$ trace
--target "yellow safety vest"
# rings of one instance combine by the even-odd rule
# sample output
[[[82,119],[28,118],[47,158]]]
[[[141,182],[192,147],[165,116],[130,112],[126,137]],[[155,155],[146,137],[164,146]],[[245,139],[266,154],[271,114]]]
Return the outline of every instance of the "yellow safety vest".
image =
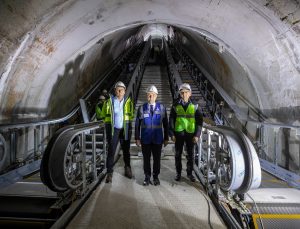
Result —
[[[176,115],[175,126],[175,131],[178,132],[185,131],[188,133],[194,133],[195,131],[195,117],[196,107],[194,104],[190,103],[185,111],[182,105],[177,105],[175,108],[177,116]]]
[[[101,114],[102,112],[103,103],[98,103],[96,106],[95,110],[96,114],[96,118],[97,120],[101,120],[102,118]]]
[[[132,122],[132,121],[134,117],[134,112],[133,103],[130,97],[127,97],[125,101],[124,100],[124,104],[123,109],[124,107],[123,114],[123,123],[125,138],[126,141],[127,139],[129,123]],[[106,100],[102,108],[101,114],[101,118],[103,118],[105,123],[110,124],[111,124],[112,128],[112,134],[113,136],[114,124],[114,116],[112,99],[111,97],[107,100]]]

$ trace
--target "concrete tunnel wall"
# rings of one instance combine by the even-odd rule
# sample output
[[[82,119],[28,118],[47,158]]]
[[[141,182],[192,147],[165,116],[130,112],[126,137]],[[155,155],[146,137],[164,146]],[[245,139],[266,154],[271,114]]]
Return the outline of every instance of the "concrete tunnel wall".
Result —
[[[0,59],[0,106],[1,120],[23,117],[56,117],[61,116],[77,103],[78,99],[98,77],[112,59],[116,58],[124,49],[129,38],[137,34],[146,34],[148,30],[139,26],[161,23],[177,27],[185,37],[183,44],[186,51],[214,77],[233,99],[239,103],[239,95],[243,95],[247,101],[261,109],[274,120],[292,124],[299,124],[299,72],[300,68],[299,59],[300,48],[299,35],[299,2],[291,0],[286,1],[242,0],[223,1],[219,0],[188,1],[172,0],[167,1],[125,0],[114,1],[108,0],[92,0],[84,1],[71,0],[50,2],[30,1],[22,2],[0,1],[0,15],[5,19],[0,21],[1,50]],[[96,43],[104,37],[104,42],[100,45]]]

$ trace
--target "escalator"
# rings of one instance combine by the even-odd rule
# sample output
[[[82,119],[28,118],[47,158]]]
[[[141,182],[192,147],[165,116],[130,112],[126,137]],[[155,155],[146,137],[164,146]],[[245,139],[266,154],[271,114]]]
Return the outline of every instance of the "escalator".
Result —
[[[169,80],[168,79],[166,67],[162,66],[152,65],[146,65],[139,91],[136,104],[136,110],[141,105],[146,102],[147,102],[146,91],[147,88],[152,85],[155,85],[158,90],[159,94],[158,95],[157,101],[163,104],[164,104],[167,109],[167,112],[169,112],[173,101],[172,100],[172,95],[169,88],[170,88]]]
[[[260,159],[260,163],[258,162],[257,153],[262,150],[257,147],[252,149],[252,159],[256,157],[252,171],[261,170],[262,181],[260,185],[254,185],[257,189],[250,190],[246,188],[246,192],[239,190],[233,190],[238,195],[230,195],[228,185],[234,185],[239,179],[234,177],[236,174],[243,173],[244,168],[239,168],[242,159],[235,159],[233,154],[235,147],[231,148],[231,153],[226,156],[226,149],[231,143],[228,137],[233,134],[228,134],[224,135],[226,142],[223,138],[223,127],[214,125],[223,125],[234,128],[236,132],[240,132],[240,136],[244,135],[244,140],[256,142],[244,127],[248,124],[235,118],[230,121],[228,113],[234,114],[237,107],[235,103],[231,101],[224,91],[220,90],[220,86],[202,71],[186,53],[182,50],[179,52],[177,48],[172,45],[171,52],[174,59],[177,64],[172,71],[173,76],[176,69],[183,82],[194,84],[194,90],[200,89],[201,99],[206,102],[202,103],[206,108],[203,111],[204,115],[214,122],[208,122],[209,125],[203,128],[202,135],[195,154],[195,169],[204,185],[211,194],[211,197],[219,208],[221,213],[233,227],[240,228],[298,228],[300,221],[300,207],[299,190],[293,188],[286,182],[260,169],[259,164],[266,162]],[[253,110],[253,116],[257,115],[259,120],[265,119],[258,110]],[[246,174],[251,164],[250,163],[245,169]],[[290,176],[298,177],[291,173],[286,173]],[[244,185],[242,181],[240,188],[244,189]],[[268,167],[277,167],[268,163]],[[240,111],[236,110],[240,115],[244,117]],[[228,186],[222,188],[222,183]],[[227,113],[222,110],[225,106]],[[248,150],[242,149],[243,154]],[[231,165],[225,164],[231,161]],[[254,173],[253,177],[258,177]],[[231,174],[227,174],[230,170]]]
[[[162,149],[161,170],[159,177],[161,184],[158,186],[151,185],[147,186],[143,186],[144,175],[141,148],[135,146],[134,134],[133,132],[131,144],[131,167],[133,174],[133,179],[124,178],[124,165],[123,160],[119,160],[114,167],[113,179],[111,184],[100,184],[97,193],[101,193],[92,196],[89,202],[98,204],[85,205],[75,218],[69,223],[68,228],[75,228],[79,225],[84,228],[94,227],[95,226],[106,228],[187,228],[206,227],[209,225],[214,228],[225,228],[221,218],[212,207],[208,198],[202,191],[201,185],[197,182],[193,184],[184,175],[181,182],[175,182],[174,178],[176,173],[175,171],[174,144],[170,142],[169,145]],[[146,90],[150,85],[155,85],[158,90],[158,96],[157,101],[163,104],[167,109],[168,117],[174,96],[171,91],[171,87],[166,66],[160,65],[153,59],[149,58],[139,85],[139,89],[136,98],[135,110],[147,101]],[[185,169],[185,162],[183,166]]]
[[[178,97],[178,88],[181,83],[189,83],[192,87],[192,100],[199,105],[205,118],[205,125],[195,153],[195,161],[194,170],[203,186],[198,183],[194,185],[184,178],[182,184],[174,183],[174,144],[170,143],[167,147],[163,149],[164,155],[161,165],[162,184],[160,189],[156,190],[141,188],[143,176],[141,155],[135,153],[142,151],[134,145],[134,133],[132,139],[131,155],[135,176],[133,180],[124,180],[121,174],[122,162],[116,163],[116,173],[117,185],[111,187],[101,184],[101,191],[104,195],[100,202],[104,207],[108,200],[120,210],[118,218],[112,220],[122,219],[123,214],[127,213],[117,201],[110,199],[109,194],[113,193],[117,200],[129,203],[134,202],[139,210],[136,214],[142,213],[141,217],[146,215],[145,207],[141,203],[147,201],[151,204],[146,206],[156,212],[160,225],[172,226],[174,222],[183,227],[207,226],[205,219],[198,220],[202,210],[195,202],[201,195],[203,200],[207,201],[207,216],[214,215],[216,228],[225,228],[218,215],[210,209],[210,202],[202,189],[204,188],[220,213],[226,221],[228,227],[237,228],[271,228],[273,223],[293,225],[299,225],[300,201],[294,188],[289,195],[285,189],[270,194],[272,190],[262,189],[254,190],[259,186],[261,179],[261,171],[256,151],[248,136],[236,128],[230,127],[230,123],[222,112],[222,108],[229,106],[222,94],[215,88],[187,55],[181,57],[174,46],[169,49],[168,44],[164,41],[164,52],[167,61],[166,66],[150,58],[150,41],[140,43],[135,49],[130,51],[126,59],[121,58],[98,85],[89,91],[83,99],[85,106],[79,107],[75,111],[76,115],[81,112],[81,116],[74,118],[78,122],[82,122],[82,117],[88,117],[87,123],[80,124],[70,123],[61,129],[62,120],[50,127],[49,122],[45,128],[42,124],[33,124],[39,128],[34,132],[42,141],[34,143],[43,155],[41,170],[41,178],[46,186],[41,183],[39,173],[34,174],[10,186],[1,189],[0,225],[17,227],[26,225],[39,228],[60,227],[65,227],[92,194],[106,174],[105,165],[107,148],[103,122],[90,122],[94,117],[94,107],[100,91],[104,89],[112,92],[114,83],[120,80],[124,82],[127,87],[126,96],[132,96],[135,101],[136,108],[146,102],[146,88],[151,85],[155,85],[159,92],[157,100],[165,105],[169,114],[173,100]],[[104,214],[101,218],[103,225],[111,218],[111,211],[101,208]],[[131,196],[126,196],[128,189],[133,196],[137,192],[138,202],[133,201]],[[271,195],[272,201],[262,200],[260,195]],[[8,132],[7,136],[11,136],[11,141],[15,137],[12,132]],[[186,197],[185,193],[194,193],[194,196]],[[143,226],[143,222],[137,222],[137,228]],[[35,158],[40,159],[38,153],[34,153]],[[125,184],[125,192],[119,184]],[[11,127],[4,127],[10,131]],[[21,192],[11,191],[17,189]],[[187,211],[192,217],[186,215]],[[154,56],[160,56],[161,61],[162,54]],[[49,141],[43,141],[45,137]]]
[[[147,42],[141,42],[130,48],[117,58],[96,84],[83,97],[79,107],[74,108],[70,114],[60,119],[29,123],[1,125],[1,136],[11,135],[11,141],[17,141],[22,138],[16,136],[20,133],[35,134],[31,136],[25,136],[25,140],[34,137],[34,154],[33,161],[24,162],[18,167],[8,172],[4,171],[0,179],[0,197],[1,201],[0,210],[0,226],[7,228],[48,228],[52,225],[54,227],[63,227],[89,196],[105,175],[105,167],[106,151],[104,127],[103,123],[91,122],[84,124],[75,124],[84,121],[84,117],[93,120],[95,107],[100,92],[104,89],[112,90],[115,81],[123,80],[129,84],[131,79],[141,74],[148,53]],[[130,65],[132,66],[130,71],[126,68]],[[11,142],[12,145],[17,143]]]
[[[162,158],[160,179],[162,184],[154,190],[150,187],[143,187],[143,177],[142,160],[136,154],[131,152],[131,165],[134,177],[131,181],[123,176],[124,166],[121,161],[116,164],[112,185],[101,184],[98,192],[105,196],[95,195],[90,201],[97,204],[92,213],[89,206],[85,206],[76,218],[68,225],[72,228],[79,224],[83,227],[92,227],[91,220],[105,227],[115,227],[121,223],[124,227],[130,227],[142,228],[151,225],[173,227],[204,227],[208,225],[214,228],[225,228],[210,205],[210,200],[206,202],[198,201],[198,196],[207,197],[201,190],[199,183],[191,184],[189,180],[185,178],[179,183],[174,181],[175,174],[174,157],[174,145],[170,145],[167,154]],[[255,155],[255,150],[247,137],[231,128],[220,127],[216,129],[205,127],[202,134],[201,145],[197,147],[201,153],[196,161],[202,168],[195,167],[195,172],[201,171],[204,176],[198,175],[210,196],[214,196],[214,190],[220,190],[214,186],[218,185],[232,193],[243,194],[260,184],[260,169],[258,159]],[[139,85],[139,91],[136,97],[136,108],[146,102],[146,88],[153,84],[158,88],[159,94],[158,100],[164,103],[170,109],[173,99],[177,97],[178,87],[183,80],[188,80],[192,84],[192,78],[182,78],[172,66],[162,67],[148,62]],[[242,218],[231,216],[238,211],[226,211],[226,202],[215,200],[216,205],[223,217],[227,212],[227,226],[239,229],[241,224],[251,226]],[[222,183],[216,178],[217,163],[221,165],[220,173]],[[237,181],[230,177],[231,169],[240,177]],[[217,152],[221,148],[223,153],[222,159],[216,158]],[[246,167],[236,167],[231,165],[238,161]],[[247,216],[252,214],[245,208],[239,208]],[[191,215],[197,219],[203,216],[208,218],[202,220],[192,220]],[[198,100],[203,99],[203,95],[199,93]],[[237,153],[246,148],[246,152],[242,154]],[[178,210],[178,201],[183,211]],[[155,213],[159,208],[162,215]],[[145,217],[152,213],[157,216]],[[195,95],[197,95],[197,88],[194,87]],[[97,206],[106,205],[105,209]],[[131,151],[134,145],[134,141],[132,141]],[[241,176],[242,171],[248,171]],[[114,213],[119,217],[113,218]],[[133,219],[128,215],[134,214]],[[97,215],[94,211],[98,212],[101,216]],[[146,210],[151,208],[151,213]],[[209,215],[214,215],[212,220]],[[201,204],[201,210],[197,209]],[[166,207],[168,212],[164,213]],[[184,195],[185,190],[188,195]],[[163,217],[169,215],[173,217]]]

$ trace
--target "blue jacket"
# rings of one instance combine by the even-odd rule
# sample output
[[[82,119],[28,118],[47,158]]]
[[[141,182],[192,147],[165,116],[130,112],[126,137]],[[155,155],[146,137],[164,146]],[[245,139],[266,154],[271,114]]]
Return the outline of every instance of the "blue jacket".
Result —
[[[156,102],[152,116],[147,102],[138,108],[135,125],[135,140],[141,140],[141,144],[162,144],[164,140],[168,140],[168,121],[167,117],[166,108],[160,103]]]

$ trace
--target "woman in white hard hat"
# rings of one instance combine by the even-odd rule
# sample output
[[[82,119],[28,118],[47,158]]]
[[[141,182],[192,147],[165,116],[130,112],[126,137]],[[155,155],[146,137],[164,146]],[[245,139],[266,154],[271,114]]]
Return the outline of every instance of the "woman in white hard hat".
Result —
[[[159,185],[160,183],[158,176],[160,172],[160,162],[162,146],[163,142],[165,147],[168,143],[168,121],[167,116],[166,109],[164,105],[156,101],[158,93],[157,89],[154,85],[147,87],[147,98],[148,102],[141,105],[138,109],[135,125],[135,137],[137,146],[142,146],[143,160],[145,179],[143,185],[148,186],[146,185],[152,184],[150,180],[151,176],[151,165],[150,161],[151,157],[151,153],[153,156],[153,181],[154,185]]]
[[[202,127],[203,119],[201,112],[197,105],[193,104],[190,99],[192,93],[190,85],[185,83],[179,87],[180,97],[172,106],[169,118],[170,136],[175,143],[175,164],[177,173],[175,179],[176,181],[180,181],[181,177],[181,173],[182,167],[181,158],[183,147],[185,142],[187,149],[187,170],[186,168],[188,178],[194,183],[195,179],[192,173],[193,169],[193,158],[194,144],[197,143],[200,136]]]

